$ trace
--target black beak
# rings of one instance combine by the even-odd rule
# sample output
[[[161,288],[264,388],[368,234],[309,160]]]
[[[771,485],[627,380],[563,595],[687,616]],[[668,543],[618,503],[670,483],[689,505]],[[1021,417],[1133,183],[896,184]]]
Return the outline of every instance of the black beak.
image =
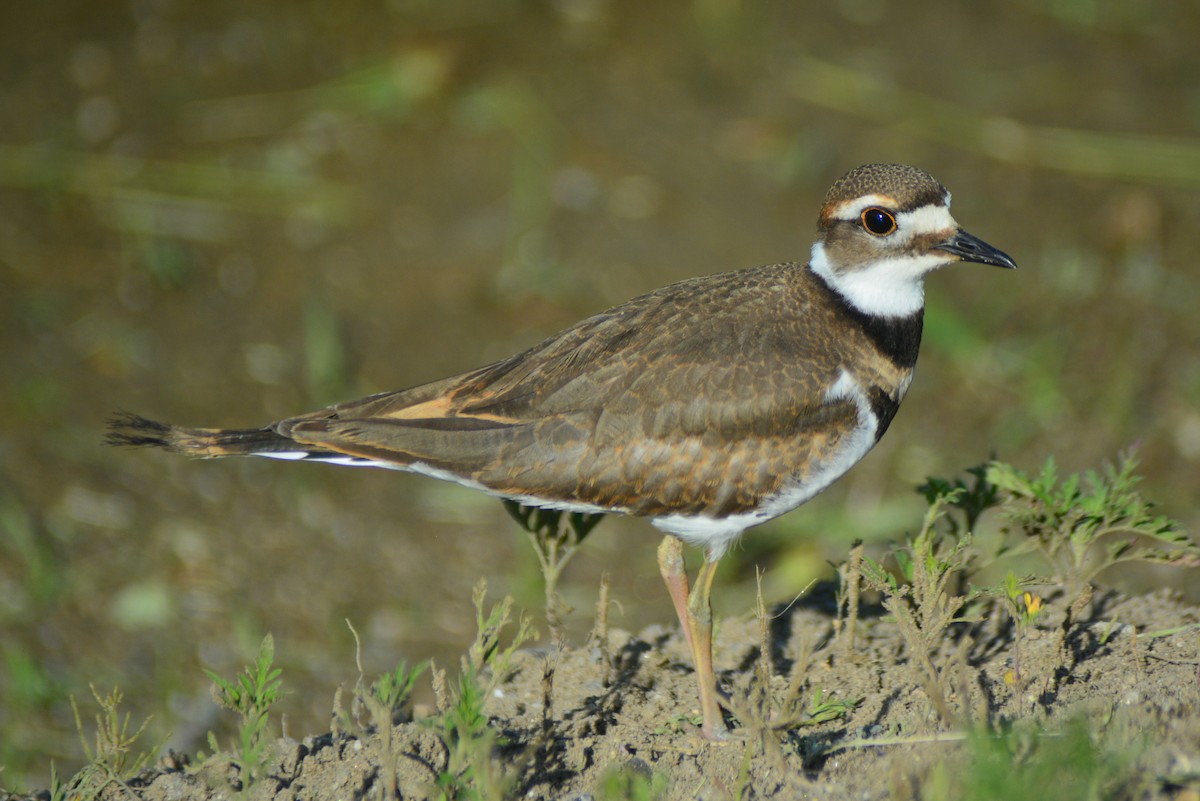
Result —
[[[957,256],[963,261],[996,266],[1011,269],[1017,269],[1015,261],[1008,255],[971,234],[959,229],[949,239],[935,247]]]

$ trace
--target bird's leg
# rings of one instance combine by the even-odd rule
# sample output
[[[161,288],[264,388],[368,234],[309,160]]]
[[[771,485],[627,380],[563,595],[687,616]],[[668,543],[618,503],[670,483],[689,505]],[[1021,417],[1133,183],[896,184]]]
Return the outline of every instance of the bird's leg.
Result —
[[[703,717],[702,733],[705,738],[712,740],[723,740],[728,733],[718,701],[716,682],[712,658],[712,621],[710,593],[718,562],[708,557],[699,570],[695,584],[689,594],[686,610],[688,619],[688,626],[691,630],[691,643]]]
[[[683,557],[683,543],[677,536],[667,534],[659,545],[657,554],[659,569],[672,601],[689,647],[694,657],[694,643],[687,609],[689,594],[689,584]]]
[[[723,739],[727,731],[718,703],[711,649],[712,624],[710,598],[711,588],[717,561],[706,561],[697,574],[696,584],[690,588],[683,558],[683,542],[676,536],[666,535],[658,548],[659,568],[670,595],[690,650],[697,681],[703,718],[702,733],[708,739]]]

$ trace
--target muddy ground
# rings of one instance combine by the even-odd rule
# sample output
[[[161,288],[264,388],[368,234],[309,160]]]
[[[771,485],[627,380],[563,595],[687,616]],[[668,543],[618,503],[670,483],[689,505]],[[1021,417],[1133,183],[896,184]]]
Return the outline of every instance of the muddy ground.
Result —
[[[180,801],[242,797],[257,799],[379,799],[392,764],[399,798],[490,797],[545,799],[651,798],[655,787],[670,799],[816,798],[865,799],[1036,797],[1077,798],[1196,799],[1200,788],[1200,612],[1165,591],[1133,598],[1098,589],[1066,625],[1071,603],[1062,589],[1040,588],[1046,606],[1016,644],[1011,618],[998,603],[941,638],[929,658],[939,675],[936,690],[892,617],[869,605],[863,609],[853,650],[838,629],[833,594],[819,588],[789,607],[769,610],[766,620],[769,662],[761,661],[761,620],[754,618],[720,621],[714,650],[720,679],[730,696],[732,734],[726,742],[705,742],[690,719],[697,703],[685,645],[677,630],[653,626],[640,632],[600,631],[586,645],[514,652],[510,671],[486,700],[487,731],[498,736],[488,760],[450,764],[456,758],[431,723],[436,710],[419,706],[413,719],[394,726],[388,743],[347,691],[333,730],[277,740],[270,746],[258,775],[228,752],[204,759],[173,753],[125,787],[111,782],[102,797]],[[820,723],[807,715],[818,692],[835,717]],[[789,707],[800,709],[799,725],[784,723]],[[945,693],[942,713],[930,696]]]

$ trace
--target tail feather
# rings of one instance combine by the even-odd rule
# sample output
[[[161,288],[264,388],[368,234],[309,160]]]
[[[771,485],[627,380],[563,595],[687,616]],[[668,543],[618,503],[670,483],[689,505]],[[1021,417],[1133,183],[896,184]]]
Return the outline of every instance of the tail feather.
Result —
[[[158,447],[173,452],[197,457],[214,458],[228,456],[265,454],[301,450],[310,450],[268,428],[246,429],[220,429],[188,428],[166,424],[127,412],[118,412],[109,421],[104,443],[111,446]]]

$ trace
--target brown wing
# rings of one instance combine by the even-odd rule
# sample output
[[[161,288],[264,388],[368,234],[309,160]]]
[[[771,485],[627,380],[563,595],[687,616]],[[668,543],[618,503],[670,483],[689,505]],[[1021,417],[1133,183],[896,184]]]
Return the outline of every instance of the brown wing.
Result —
[[[326,451],[445,472],[503,494],[622,509],[639,515],[742,512],[830,451],[858,423],[857,408],[848,401],[825,402],[825,390],[836,381],[844,358],[816,334],[824,329],[809,301],[811,275],[795,265],[779,265],[677,283],[596,315],[510,359],[457,376],[399,392],[382,394],[276,423],[273,430],[290,440]]]

